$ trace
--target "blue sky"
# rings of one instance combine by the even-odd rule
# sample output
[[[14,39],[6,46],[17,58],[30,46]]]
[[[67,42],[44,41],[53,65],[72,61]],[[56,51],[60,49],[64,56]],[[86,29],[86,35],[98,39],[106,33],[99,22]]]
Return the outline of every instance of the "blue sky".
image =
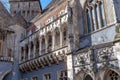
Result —
[[[43,10],[52,0],[40,0],[42,5]],[[5,5],[8,10],[10,9],[9,0],[1,0],[0,1],[3,1],[1,2]]]
[[[47,4],[48,4],[53,0],[41,0],[43,10],[45,8]]]

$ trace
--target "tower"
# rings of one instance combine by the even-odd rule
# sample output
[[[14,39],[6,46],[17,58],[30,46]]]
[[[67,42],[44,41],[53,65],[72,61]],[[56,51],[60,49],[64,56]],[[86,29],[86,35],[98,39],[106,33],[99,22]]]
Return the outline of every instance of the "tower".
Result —
[[[32,18],[33,18],[39,13],[42,11],[41,5],[39,0],[9,0],[10,4],[10,9],[12,16],[17,15],[15,14],[20,13],[28,23]]]

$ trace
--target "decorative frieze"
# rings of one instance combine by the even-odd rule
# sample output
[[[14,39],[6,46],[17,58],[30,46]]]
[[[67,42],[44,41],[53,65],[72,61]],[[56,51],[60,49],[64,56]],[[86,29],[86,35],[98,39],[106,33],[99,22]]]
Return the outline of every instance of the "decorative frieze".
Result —
[[[113,51],[113,47],[111,46],[109,47],[108,47],[97,49],[95,50],[97,54],[97,62],[102,62],[110,60],[112,60],[116,59]]]
[[[97,71],[107,66],[108,67],[116,67],[118,66],[117,55],[116,57],[115,52],[114,48],[115,50],[114,46],[110,46],[106,47],[102,46],[104,47],[100,47],[94,48],[96,47],[88,49],[87,49],[83,51],[81,50],[80,52],[79,50],[77,54],[74,54],[74,61],[75,73],[78,73],[76,72],[83,70],[81,71],[85,71],[87,70],[96,72]]]
[[[93,51],[89,50],[87,51],[86,51],[79,53],[76,55],[74,55],[74,61],[75,73],[77,73],[79,71],[84,70],[82,71],[91,70],[92,69],[92,65],[91,61],[90,56],[92,53],[92,52]]]

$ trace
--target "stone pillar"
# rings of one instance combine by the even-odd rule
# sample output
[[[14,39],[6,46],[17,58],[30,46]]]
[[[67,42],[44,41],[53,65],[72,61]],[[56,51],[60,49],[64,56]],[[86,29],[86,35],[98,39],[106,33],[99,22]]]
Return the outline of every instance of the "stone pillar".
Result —
[[[60,30],[60,47],[62,47],[63,43],[63,33],[61,29]]]
[[[74,55],[70,54],[68,55],[67,56],[67,68],[68,80],[75,80],[74,72],[73,61],[73,56]]]
[[[31,55],[31,46],[32,45],[28,44],[28,59],[32,58],[30,57]]]
[[[45,48],[46,46],[45,50],[46,48],[45,53],[49,52],[48,51],[48,46],[47,35],[45,35]]]
[[[52,50],[56,49],[55,48],[55,32],[53,30],[52,37]]]
[[[24,56],[23,60],[25,61],[26,55],[25,56],[26,52],[26,47],[24,47]]]
[[[35,58],[36,48],[36,42],[34,40],[34,44],[33,42],[34,46],[34,47],[33,50],[34,48],[33,55]]]
[[[40,37],[39,39],[39,55],[41,55],[41,46],[42,48],[41,41],[42,41]]]

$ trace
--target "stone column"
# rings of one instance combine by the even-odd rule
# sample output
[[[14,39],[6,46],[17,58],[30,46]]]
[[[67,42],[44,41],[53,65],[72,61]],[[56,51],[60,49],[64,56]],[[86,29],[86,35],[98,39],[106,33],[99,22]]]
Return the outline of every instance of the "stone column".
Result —
[[[56,49],[55,48],[55,32],[53,30],[52,35],[52,50]]]
[[[45,53],[49,52],[48,51],[48,49],[47,51],[48,47],[48,40],[47,42],[48,38],[47,40],[47,35],[45,35],[45,48],[46,46],[45,50],[46,48]]]
[[[28,59],[32,58],[30,57],[31,55],[31,46],[32,45],[28,44]]]
[[[33,51],[33,55],[35,58],[36,48],[36,42],[34,40],[33,46],[34,45]]]
[[[63,43],[63,33],[61,29],[60,30],[60,47],[62,47]]]
[[[41,46],[42,48],[41,41],[42,41],[40,37],[39,39],[39,55],[41,55]]]
[[[24,56],[23,60],[25,61],[26,55],[25,56],[26,52],[26,47],[24,47],[24,51],[23,56],[24,54],[23,58]]]

